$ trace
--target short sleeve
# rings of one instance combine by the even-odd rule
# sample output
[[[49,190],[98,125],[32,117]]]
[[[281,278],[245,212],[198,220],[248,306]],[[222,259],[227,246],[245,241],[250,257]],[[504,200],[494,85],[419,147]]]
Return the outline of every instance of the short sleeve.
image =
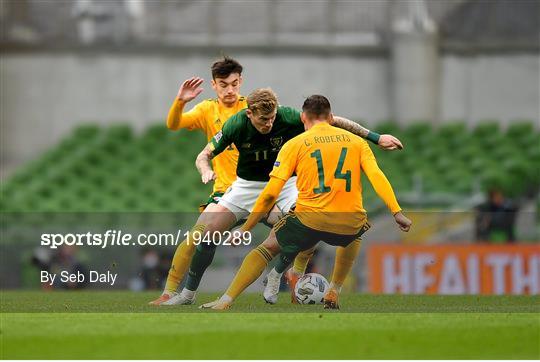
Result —
[[[296,169],[298,161],[298,143],[292,140],[287,142],[286,142],[279,152],[272,171],[271,170],[270,176],[286,181],[292,176]]]

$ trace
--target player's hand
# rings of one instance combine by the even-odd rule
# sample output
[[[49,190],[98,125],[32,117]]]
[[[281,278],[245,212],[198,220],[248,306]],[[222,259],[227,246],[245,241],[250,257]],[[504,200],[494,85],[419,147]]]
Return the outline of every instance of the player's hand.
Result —
[[[378,144],[379,147],[384,150],[399,150],[403,149],[403,146],[400,140],[393,136],[388,134],[384,134],[380,136]]]
[[[399,212],[394,215],[395,220],[399,227],[402,231],[407,232],[409,231],[412,224],[412,221],[406,217],[400,212]]]
[[[210,170],[205,172],[201,175],[201,179],[204,184],[208,184],[207,183],[216,179],[216,175],[213,170]]]
[[[198,96],[204,89],[200,87],[203,82],[203,79],[198,77],[192,77],[192,78],[185,80],[180,87],[177,95],[177,99],[184,102],[188,102],[192,100]]]

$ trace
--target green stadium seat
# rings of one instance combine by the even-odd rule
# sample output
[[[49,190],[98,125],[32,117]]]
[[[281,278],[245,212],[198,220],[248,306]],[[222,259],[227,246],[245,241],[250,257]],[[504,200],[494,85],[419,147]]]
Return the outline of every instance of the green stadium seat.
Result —
[[[76,128],[73,133],[73,138],[77,140],[79,142],[83,142],[86,140],[90,140],[98,136],[98,135],[101,131],[100,127],[96,125],[92,124],[88,124],[86,125],[82,125]]]
[[[404,129],[402,136],[402,141],[407,149],[418,149],[423,147],[430,143],[431,138],[433,133],[432,126],[430,123],[423,121],[417,121],[412,123]]]
[[[467,128],[465,122],[461,121],[457,122],[447,123],[440,126],[437,133],[443,139],[450,139],[459,138],[467,134]]]
[[[530,164],[526,160],[522,159],[506,159],[501,164],[502,168],[508,173],[510,173],[515,176],[521,179],[522,178],[527,179],[532,176],[532,172],[534,169],[534,167],[530,167]]]
[[[539,144],[531,146],[528,150],[526,157],[528,157],[532,163],[536,163],[538,165],[540,162],[540,142]]]
[[[138,212],[153,211],[174,212],[195,210],[211,191],[211,185],[203,185],[194,164],[195,158],[206,143],[206,138],[201,132],[171,132],[161,123],[150,127],[140,136],[135,136],[131,127],[125,124],[116,124],[106,127],[87,125],[77,128],[56,146],[46,151],[43,156],[21,167],[2,186],[2,210],[27,211],[134,211]],[[402,129],[395,123],[388,122],[377,124],[376,132],[393,134],[401,138],[405,145],[405,150],[400,152],[386,152],[370,144],[382,170],[388,177],[398,194],[413,190],[415,175],[421,178],[426,193],[449,193],[457,195],[466,195],[473,191],[474,185],[480,181],[484,188],[499,184],[510,192],[518,193],[540,182],[540,134],[527,122],[517,122],[509,126],[505,134],[501,133],[497,122],[483,122],[468,132],[463,122],[445,124],[437,128],[426,122],[416,122]],[[366,205],[380,205],[378,198],[364,176],[364,200]]]
[[[515,120],[509,125],[507,129],[506,134],[509,138],[517,138],[526,137],[527,135],[534,134],[534,122],[531,120]]]
[[[430,193],[437,193],[448,192],[448,187],[444,180],[438,175],[432,174],[422,175],[422,191]]]
[[[495,120],[481,120],[477,125],[472,132],[474,137],[476,137],[480,139],[483,137],[489,136],[495,134],[500,134],[500,127],[499,124],[501,123]]]
[[[162,124],[158,124],[147,127],[143,136],[143,138],[147,139],[156,140],[161,142],[168,137],[170,132],[171,132],[166,126],[163,122]]]
[[[481,185],[484,191],[487,191],[491,189],[499,189],[508,194],[512,189],[512,179],[500,169],[491,168],[484,170],[481,176]]]
[[[465,161],[469,161],[481,156],[484,152],[481,147],[477,144],[473,143],[462,144],[461,146],[456,148],[452,154],[453,156]]]
[[[448,157],[441,157],[436,160],[433,164],[434,170],[436,170],[439,174],[444,175],[444,174],[453,172],[457,163],[457,162],[454,158]]]
[[[124,124],[120,123],[118,124],[112,125],[104,130],[104,137],[107,139],[111,139],[116,140],[120,143],[124,143],[133,140],[133,131],[131,127],[128,123]]]
[[[405,134],[414,136],[415,135],[427,134],[431,134],[433,130],[432,124],[430,122],[426,121],[416,120],[418,121],[412,121],[408,124],[404,130]]]
[[[375,126],[375,131],[380,134],[391,134],[397,137],[401,134],[402,134],[402,130],[400,126],[394,121],[388,120],[384,120],[386,121],[382,121]]]

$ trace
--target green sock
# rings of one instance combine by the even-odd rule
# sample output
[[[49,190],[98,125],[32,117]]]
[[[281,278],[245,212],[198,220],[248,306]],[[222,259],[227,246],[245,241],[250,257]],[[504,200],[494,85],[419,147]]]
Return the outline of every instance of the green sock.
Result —
[[[190,265],[185,286],[185,288],[191,291],[196,291],[205,272],[208,267],[212,262],[215,254],[216,249],[216,245],[205,245],[201,244],[197,246]]]
[[[279,274],[283,273],[295,258],[296,257],[298,253],[289,253],[281,252],[277,263],[275,267],[275,269]]]

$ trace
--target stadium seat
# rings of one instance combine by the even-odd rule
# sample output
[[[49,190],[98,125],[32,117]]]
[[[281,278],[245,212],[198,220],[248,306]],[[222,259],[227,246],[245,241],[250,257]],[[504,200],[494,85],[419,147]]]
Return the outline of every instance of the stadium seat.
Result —
[[[79,127],[40,157],[22,166],[1,187],[2,197],[1,206],[4,211],[92,211],[99,212],[142,211],[192,212],[206,199],[211,190],[211,185],[203,185],[194,166],[194,160],[206,142],[205,136],[199,132],[171,132],[161,123],[149,127],[140,135],[136,135],[128,124],[119,124],[103,127],[88,124]],[[434,127],[429,122],[415,122],[403,128],[392,122],[381,123],[375,129],[380,133],[391,133],[401,138],[405,146],[404,152],[386,152],[370,144],[381,168],[399,195],[413,190],[419,179],[425,193],[446,193],[462,197],[472,192],[478,182],[483,188],[500,187],[514,196],[540,183],[540,135],[529,122],[513,122],[503,134],[497,121],[482,121],[470,132],[461,121]],[[364,202],[366,209],[381,203],[364,176]]]
[[[457,121],[459,122],[454,122],[441,125],[437,133],[441,139],[454,140],[452,139],[461,138],[462,136],[467,134],[467,130],[466,125],[464,121]]]
[[[529,135],[534,134],[534,129],[533,124],[535,123],[531,120],[514,120],[508,127],[506,133],[509,138],[514,138],[526,137]]]
[[[495,120],[481,120],[474,129],[473,132],[473,136],[478,137],[476,138],[481,139],[483,137],[489,136],[491,135],[500,133],[500,129],[499,122]]]
[[[380,134],[392,134],[398,137],[402,134],[402,131],[398,124],[394,121],[387,120],[389,121],[383,121],[376,125],[375,130],[377,132]]]

